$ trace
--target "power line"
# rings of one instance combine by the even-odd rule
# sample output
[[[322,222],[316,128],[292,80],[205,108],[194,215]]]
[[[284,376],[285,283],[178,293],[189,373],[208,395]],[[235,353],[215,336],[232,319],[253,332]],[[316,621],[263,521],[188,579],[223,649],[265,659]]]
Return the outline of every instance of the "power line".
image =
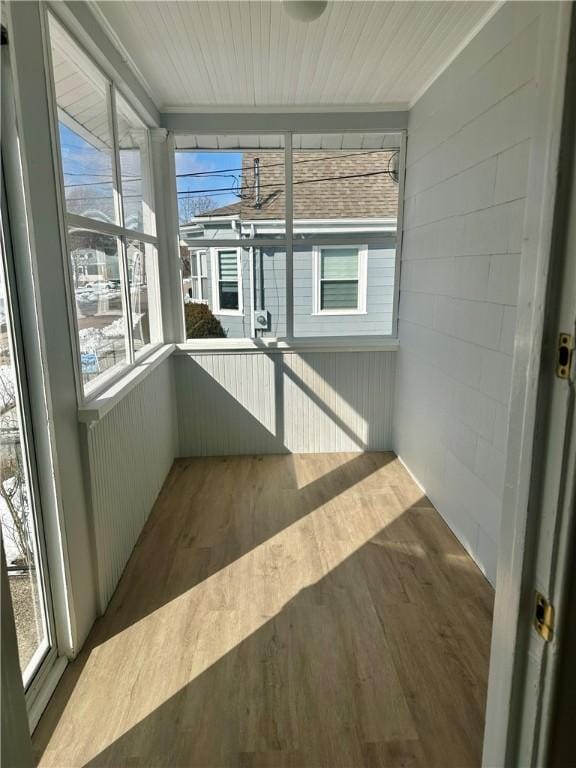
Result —
[[[378,154],[384,152],[391,152],[396,154],[399,150],[384,150],[380,149],[363,152],[355,152],[343,155],[339,154],[328,154],[321,158],[311,158],[293,161],[292,165],[315,162],[322,162],[333,159],[342,159],[350,157],[360,157],[373,154]],[[198,172],[182,173],[176,175],[177,178],[192,177],[200,177],[214,173],[210,171],[202,171]],[[217,172],[225,173],[230,172],[243,171],[250,168],[250,166],[243,166],[239,168],[222,169]],[[264,164],[260,165],[260,168],[271,168],[284,166],[284,162],[278,162],[280,163]],[[270,150],[262,150],[266,152]],[[304,151],[311,151],[309,150],[301,150]]]
[[[347,180],[385,175],[394,177],[394,173],[389,170],[370,172],[362,174],[353,174],[341,176],[326,177],[309,180],[294,181],[293,186],[326,182],[330,181]],[[242,196],[231,188],[215,188],[217,189],[191,190],[185,190],[177,191],[177,195],[210,195],[214,196],[229,195]],[[74,202],[79,202],[83,200],[93,201],[100,200],[107,200],[107,197],[85,197],[83,198],[74,198]],[[281,192],[284,185],[278,184],[261,184],[259,188],[272,187]],[[140,199],[142,195],[123,195],[123,199]]]
[[[251,166],[244,166],[241,168],[223,169],[216,171],[205,171],[176,174],[176,178],[207,177],[230,177],[235,179],[236,183],[239,183],[239,178],[230,176],[230,172],[238,172],[247,170]],[[322,162],[333,159],[341,159],[351,157],[357,157],[379,153],[386,150],[373,150],[365,152],[356,152],[344,155],[331,154],[321,158],[311,158],[303,160],[294,161],[293,165],[315,162]],[[112,183],[113,178],[107,178],[101,182],[89,182],[74,184],[66,184],[65,188],[103,185],[107,183]],[[91,172],[84,173],[78,172],[70,172],[64,171],[64,175],[69,176],[93,176],[105,175]],[[261,165],[260,168],[273,168],[285,165],[283,163],[267,164]],[[125,181],[131,182],[142,181],[141,177],[123,177]],[[389,158],[388,165],[389,170],[392,158]],[[261,187],[266,186],[279,186],[277,185],[260,185]],[[397,149],[392,153],[397,155]]]
[[[369,172],[361,174],[355,174],[340,176],[324,177],[316,179],[308,180],[293,181],[293,186],[317,183],[336,180],[346,180],[384,175],[388,175],[393,176],[392,172],[388,170],[381,171]],[[178,195],[193,194],[193,195],[202,194],[212,194],[223,193],[234,194],[232,190],[228,188],[217,188],[212,190],[208,189],[202,190],[182,190],[177,192]],[[279,182],[274,184],[261,184],[260,188],[272,187],[278,190],[282,190],[284,185]]]

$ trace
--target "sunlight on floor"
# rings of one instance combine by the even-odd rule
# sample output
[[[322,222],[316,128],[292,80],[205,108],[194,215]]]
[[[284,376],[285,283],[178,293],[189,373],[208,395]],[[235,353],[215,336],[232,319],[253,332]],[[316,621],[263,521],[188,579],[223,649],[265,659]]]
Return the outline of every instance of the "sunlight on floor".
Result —
[[[213,766],[228,764],[229,754],[317,749],[297,734],[312,719],[321,734],[318,748],[358,764],[362,744],[386,744],[391,739],[405,740],[409,751],[420,748],[408,686],[428,673],[439,676],[431,688],[437,688],[446,677],[445,664],[453,665],[458,679],[457,645],[444,660],[442,643],[461,643],[470,621],[477,622],[477,608],[463,601],[453,620],[464,623],[451,640],[445,634],[446,619],[437,618],[452,605],[451,567],[465,576],[460,589],[464,601],[484,584],[475,567],[467,574],[466,555],[392,454],[327,454],[313,456],[246,457],[183,461],[175,466],[170,493],[159,504],[113,598],[72,678],[60,712],[55,708],[40,766],[72,766],[145,765],[151,754],[171,755],[175,765]],[[465,707],[476,713],[483,702],[482,686]],[[483,646],[468,651],[482,670]],[[357,722],[364,736],[358,738],[348,722]],[[404,647],[411,649],[409,666],[405,668]],[[231,720],[221,732],[221,720]],[[158,733],[166,744],[155,742]],[[469,671],[461,679],[468,685]]]

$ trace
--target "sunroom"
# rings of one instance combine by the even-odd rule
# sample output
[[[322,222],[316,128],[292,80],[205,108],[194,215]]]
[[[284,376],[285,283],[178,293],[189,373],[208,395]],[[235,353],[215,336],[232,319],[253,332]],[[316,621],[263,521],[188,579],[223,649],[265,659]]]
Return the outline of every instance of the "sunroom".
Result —
[[[574,559],[572,357],[574,342],[574,28],[572,3],[260,1],[246,2],[8,2],[2,5],[2,274],[0,298],[0,515],[2,523],[2,755],[5,766],[293,766],[455,766],[570,765],[570,646],[575,614],[569,567]]]

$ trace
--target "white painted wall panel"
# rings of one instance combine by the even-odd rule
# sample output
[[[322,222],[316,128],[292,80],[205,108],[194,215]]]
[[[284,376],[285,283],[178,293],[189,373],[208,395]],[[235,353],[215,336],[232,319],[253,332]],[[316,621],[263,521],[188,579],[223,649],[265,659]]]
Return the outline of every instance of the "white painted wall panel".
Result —
[[[141,383],[131,391],[100,421],[86,429],[89,483],[94,529],[100,600],[100,610],[104,610],[116,586],[170,468],[176,453],[176,435],[174,385],[171,359],[167,359]]]
[[[191,354],[178,354],[174,356],[181,456],[272,453],[382,450],[391,449],[395,352],[367,352]]]
[[[503,480],[517,292],[520,270],[527,176],[536,103],[535,61],[543,4],[508,3],[498,12],[416,104],[410,114],[408,138],[404,243],[401,270],[399,317],[400,346],[397,363],[394,436],[394,448],[493,583],[496,576],[497,546],[502,508]]]

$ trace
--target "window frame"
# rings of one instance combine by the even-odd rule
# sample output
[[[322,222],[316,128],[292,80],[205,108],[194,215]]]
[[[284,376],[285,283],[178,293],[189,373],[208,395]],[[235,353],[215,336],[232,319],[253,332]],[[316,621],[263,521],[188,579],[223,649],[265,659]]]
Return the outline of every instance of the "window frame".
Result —
[[[321,272],[322,268],[322,251],[341,249],[343,245],[333,245],[313,246],[312,273],[313,286],[312,297],[313,301],[312,316],[334,316],[367,315],[367,277],[368,255],[368,244],[348,246],[356,250],[358,275],[355,281],[358,285],[357,308],[322,309],[321,287],[323,280]],[[352,282],[352,279],[342,279],[341,282]],[[331,280],[336,283],[339,280]]]
[[[47,94],[51,121],[52,143],[52,156],[57,182],[57,193],[66,286],[68,315],[73,354],[78,404],[80,408],[120,379],[165,343],[160,300],[155,308],[157,315],[151,324],[150,335],[157,340],[135,350],[132,323],[132,306],[128,267],[127,245],[130,240],[138,240],[151,245],[157,250],[152,279],[155,283],[154,294],[160,297],[159,254],[159,241],[156,230],[154,170],[152,160],[151,127],[140,117],[129,92],[117,86],[113,78],[100,66],[91,53],[53,9],[45,6],[44,23],[44,53],[47,66]],[[65,191],[56,89],[50,29],[50,20],[58,25],[100,76],[106,89],[106,106],[112,144],[112,183],[116,224],[68,212]],[[83,381],[79,328],[70,253],[70,233],[71,229],[82,229],[117,238],[125,329],[126,359],[96,377],[93,383]],[[147,199],[150,215],[148,221],[154,229],[153,233],[132,229],[125,226],[124,209],[122,194],[122,178],[116,104],[117,93],[140,120],[146,133],[145,151],[141,151],[141,164],[147,164],[146,174],[142,173],[142,203]],[[143,227],[147,217],[143,216]]]
[[[208,295],[204,296],[202,285],[203,280],[208,280],[208,273],[207,260],[209,255],[207,249],[199,249],[189,248],[189,253],[190,283],[195,283],[199,298],[189,298],[192,303],[208,303]],[[193,260],[196,260],[198,272],[195,276],[192,272],[192,266]],[[205,294],[209,293],[207,288]],[[206,269],[202,269],[205,265]]]
[[[396,149],[399,153],[398,178],[398,202],[395,233],[395,260],[391,332],[370,335],[371,339],[384,345],[398,338],[399,281],[403,238],[404,197],[407,133],[407,127],[376,127],[372,125],[357,125],[352,119],[349,126],[328,128],[318,115],[303,122],[298,115],[292,118],[293,126],[282,129],[271,127],[265,129],[265,119],[255,114],[239,128],[231,127],[228,120],[213,114],[210,118],[210,126],[199,127],[191,124],[189,128],[168,125],[175,137],[194,135],[213,137],[223,135],[240,137],[269,136],[283,136],[285,194],[285,236],[277,238],[269,237],[233,239],[200,237],[194,240],[194,247],[227,250],[237,248],[240,241],[243,249],[272,247],[285,249],[286,259],[285,317],[286,333],[283,337],[262,337],[271,343],[285,343],[298,346],[302,340],[311,337],[298,337],[294,335],[294,247],[340,247],[349,246],[368,249],[370,245],[382,246],[382,235],[364,234],[360,237],[353,233],[343,233],[336,238],[331,234],[320,233],[311,237],[299,238],[294,236],[293,195],[293,151],[302,151],[293,145],[295,136],[320,134],[384,134],[397,137],[397,143],[383,149]],[[319,346],[349,347],[349,335],[336,334],[313,337]],[[367,314],[367,272],[364,289],[361,295],[366,298],[364,311],[353,311],[338,310],[334,315],[358,315]],[[180,341],[191,350],[202,347],[197,341],[185,339],[185,332]],[[178,195],[175,177],[172,183],[173,210],[178,211]],[[251,341],[250,337],[234,339],[240,349]],[[197,151],[193,149],[180,148],[176,142],[172,152]],[[330,311],[326,310],[311,314],[321,316],[329,316]],[[182,325],[184,330],[184,302],[181,307]],[[313,285],[312,302],[316,303]],[[214,292],[212,288],[211,295],[214,302]],[[241,314],[234,310],[233,315]]]
[[[215,247],[210,249],[212,288],[213,313],[217,316],[228,316],[239,317],[244,316],[243,297],[242,262],[242,247]],[[238,299],[238,309],[222,309],[220,305],[220,282],[227,282],[220,279],[219,258],[221,253],[230,253],[236,251],[237,267]]]

